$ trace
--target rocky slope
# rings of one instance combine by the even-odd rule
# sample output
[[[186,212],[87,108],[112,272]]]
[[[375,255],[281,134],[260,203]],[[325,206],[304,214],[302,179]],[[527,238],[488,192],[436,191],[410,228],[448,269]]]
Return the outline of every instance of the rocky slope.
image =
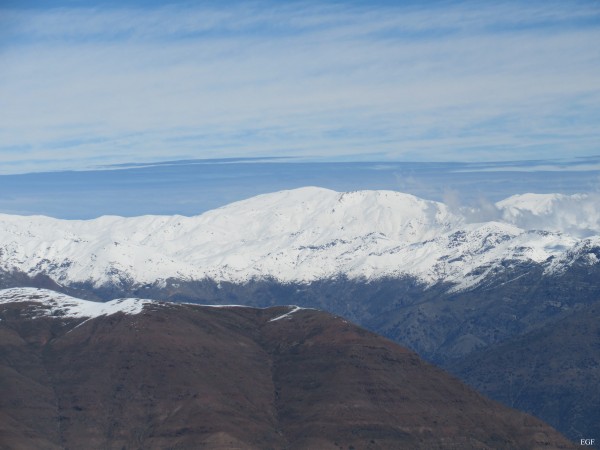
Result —
[[[294,307],[277,307],[265,309],[168,304],[131,299],[100,305],[33,288],[0,291],[0,371],[4,393],[0,398],[0,446],[7,448],[68,449],[87,448],[124,449],[183,448],[229,449],[287,449],[488,448],[575,448],[552,428],[536,419],[483,398],[452,377],[420,360],[415,354],[383,338],[326,313]]]
[[[485,394],[510,406],[533,414],[551,423],[576,441],[583,438],[600,436],[600,392],[597,388],[600,384],[600,303],[574,310],[567,317],[536,329],[483,352],[475,352],[449,365],[450,370]]]

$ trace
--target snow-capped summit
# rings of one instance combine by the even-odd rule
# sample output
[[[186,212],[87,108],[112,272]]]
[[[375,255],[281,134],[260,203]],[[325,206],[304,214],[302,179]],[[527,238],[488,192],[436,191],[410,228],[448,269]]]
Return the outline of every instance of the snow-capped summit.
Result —
[[[545,263],[581,242],[580,234],[568,232],[575,226],[585,227],[586,236],[599,235],[598,206],[588,196],[536,196],[532,194],[512,197],[496,204],[503,217],[496,222],[470,223],[443,204],[392,191],[363,191],[340,193],[316,186],[262,195],[222,207],[194,217],[172,216],[147,216],[128,218],[107,216],[85,221],[69,221],[37,216],[28,217],[0,215],[0,269],[9,272],[17,270],[28,275],[46,274],[59,284],[90,283],[96,286],[115,284],[143,285],[163,282],[168,279],[188,281],[208,278],[218,281],[244,282],[253,279],[267,278],[287,282],[306,282],[342,275],[352,278],[372,278],[411,275],[428,284],[449,280],[464,287],[476,283],[503,261],[511,260]],[[581,214],[587,215],[587,222],[580,221]],[[589,238],[593,246],[600,237]],[[577,204],[583,205],[584,213],[578,211]]]
[[[572,195],[556,194],[535,194],[529,193],[513,196],[501,201],[496,204],[501,213],[502,220],[524,229],[538,229],[550,231],[558,231],[580,237],[600,235],[600,194],[576,194]]]

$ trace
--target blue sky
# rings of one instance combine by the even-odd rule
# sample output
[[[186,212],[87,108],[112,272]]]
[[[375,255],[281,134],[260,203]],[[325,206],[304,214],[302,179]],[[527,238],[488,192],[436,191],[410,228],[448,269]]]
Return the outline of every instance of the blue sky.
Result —
[[[146,214],[172,214],[193,215],[259,194],[312,185],[343,191],[366,189],[387,189],[409,193],[424,198],[443,201],[455,207],[467,205],[479,208],[514,194],[529,192],[544,193],[565,193],[588,192],[600,196],[600,157],[556,160],[510,161],[491,163],[310,162],[284,159],[222,159],[174,161],[152,164],[124,164],[99,170],[42,172],[8,175],[0,175],[0,212],[23,215],[40,214],[67,219],[84,219],[107,215],[135,216]]]
[[[452,161],[479,162],[570,158],[600,155],[600,1],[539,2],[174,2],[31,2],[6,0],[0,4],[0,174],[86,169],[119,163],[209,158],[294,156],[298,162],[401,161]]]

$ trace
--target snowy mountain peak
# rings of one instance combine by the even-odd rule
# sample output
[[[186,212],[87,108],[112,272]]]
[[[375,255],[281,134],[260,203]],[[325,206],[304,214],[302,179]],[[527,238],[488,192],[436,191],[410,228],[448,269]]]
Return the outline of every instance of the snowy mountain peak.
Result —
[[[259,239],[264,236],[299,233],[311,229],[320,231],[318,237],[312,233],[312,238],[327,238],[328,234],[337,233],[342,229],[342,234],[359,235],[365,232],[379,232],[389,236],[420,239],[415,233],[441,228],[446,229],[460,222],[460,218],[452,215],[444,204],[420,199],[412,195],[389,191],[358,191],[342,193],[322,188],[309,187],[261,195],[208,212],[198,218],[201,223],[210,223],[213,228],[224,228],[228,232],[244,223],[243,233],[247,239]]]

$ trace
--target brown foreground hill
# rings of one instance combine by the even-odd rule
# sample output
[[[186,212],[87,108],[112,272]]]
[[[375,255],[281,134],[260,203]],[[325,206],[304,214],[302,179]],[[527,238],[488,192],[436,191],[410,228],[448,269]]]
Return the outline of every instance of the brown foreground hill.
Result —
[[[575,448],[571,443],[543,422],[485,398],[446,373],[426,363],[405,348],[332,315],[315,310],[278,307],[264,309],[156,303],[144,306],[139,314],[116,313],[88,319],[63,316],[44,303],[44,290],[34,300],[0,303],[0,449],[430,449],[538,449]]]

